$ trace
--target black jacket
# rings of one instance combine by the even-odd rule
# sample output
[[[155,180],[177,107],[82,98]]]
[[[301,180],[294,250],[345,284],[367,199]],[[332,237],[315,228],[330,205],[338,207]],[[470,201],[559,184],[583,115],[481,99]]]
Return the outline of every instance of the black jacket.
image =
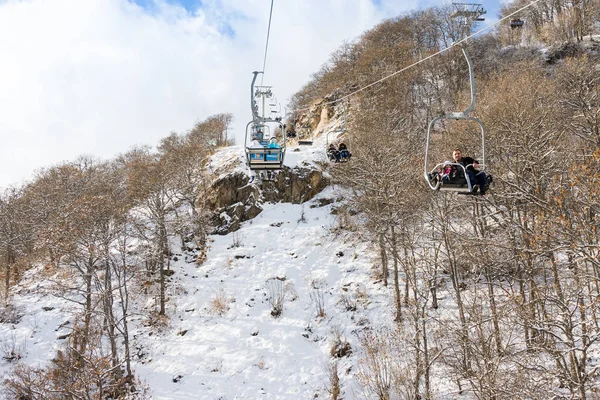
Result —
[[[450,176],[450,180],[453,181],[460,179],[465,179],[464,173],[463,169],[453,164]],[[477,173],[478,171],[471,165],[478,162],[470,157],[463,157],[459,164],[463,165],[467,171],[471,171]]]
[[[470,164],[478,163],[478,161],[470,157],[463,157],[461,161],[459,162],[464,166],[465,166],[468,171],[479,172]]]

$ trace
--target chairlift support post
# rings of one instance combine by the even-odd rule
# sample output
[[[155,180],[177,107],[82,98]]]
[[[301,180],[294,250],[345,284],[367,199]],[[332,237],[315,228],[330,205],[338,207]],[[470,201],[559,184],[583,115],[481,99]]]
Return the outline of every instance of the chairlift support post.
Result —
[[[326,150],[329,146],[329,134],[332,133],[338,132],[342,132],[342,133],[346,131],[347,113],[346,102],[344,102],[344,113],[343,124],[341,129],[337,129],[332,131],[328,131],[326,135]]]

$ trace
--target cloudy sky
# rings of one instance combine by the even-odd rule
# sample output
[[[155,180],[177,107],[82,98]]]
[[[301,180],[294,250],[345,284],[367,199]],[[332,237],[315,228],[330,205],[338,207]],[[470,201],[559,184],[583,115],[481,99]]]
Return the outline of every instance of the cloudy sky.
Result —
[[[0,133],[2,140],[0,151],[0,188],[32,178],[36,169],[73,159],[82,154],[90,154],[103,158],[110,158],[138,144],[154,145],[172,131],[183,133],[196,122],[216,113],[231,112],[235,117],[235,128],[240,132],[250,118],[249,91],[251,72],[262,68],[271,0],[0,0]],[[439,2],[417,0],[275,0],[264,84],[273,85],[277,99],[285,104],[291,95],[298,90],[342,42],[351,40],[383,19]],[[499,7],[499,0],[484,2],[490,17],[494,17]]]

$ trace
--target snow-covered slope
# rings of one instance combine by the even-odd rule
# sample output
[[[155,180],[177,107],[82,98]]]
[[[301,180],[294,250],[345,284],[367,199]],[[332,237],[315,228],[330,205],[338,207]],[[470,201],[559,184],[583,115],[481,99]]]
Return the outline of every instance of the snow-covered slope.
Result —
[[[174,266],[173,286],[178,294],[169,305],[173,315],[169,328],[159,335],[148,336],[148,331],[137,337],[148,352],[148,357],[135,365],[136,372],[149,383],[155,398],[168,399],[204,398],[209,399],[306,399],[324,395],[327,379],[327,365],[332,344],[332,329],[341,330],[354,347],[354,331],[363,311],[347,312],[340,298],[340,292],[355,298],[372,286],[369,282],[370,257],[364,246],[332,235],[336,222],[330,212],[331,206],[311,208],[316,201],[306,205],[271,204],[255,219],[245,224],[238,232],[225,236],[212,237],[208,260],[200,267],[180,259]],[[277,318],[272,317],[267,280],[277,277],[286,291],[283,314]],[[318,290],[322,290],[325,316],[318,318],[314,298]],[[214,306],[215,299],[226,300],[227,310],[220,316]],[[321,196],[331,196],[333,189]]]

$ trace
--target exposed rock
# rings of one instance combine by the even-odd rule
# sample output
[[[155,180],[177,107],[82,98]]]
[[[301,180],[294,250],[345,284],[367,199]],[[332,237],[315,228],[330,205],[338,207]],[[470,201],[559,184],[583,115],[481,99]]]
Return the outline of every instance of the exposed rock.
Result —
[[[309,207],[312,208],[316,208],[325,206],[331,204],[336,201],[332,198],[320,198],[322,199],[318,199],[317,204],[313,204]]]
[[[207,207],[215,212],[212,222],[217,234],[225,234],[238,230],[241,223],[257,216],[262,211],[261,202],[285,202],[299,204],[311,199],[328,185],[328,181],[320,170],[305,168],[293,168],[286,167],[277,174],[276,180],[263,182],[250,185],[248,176],[240,172],[227,175],[213,183],[211,188],[200,201]]]
[[[296,204],[300,204],[311,199],[328,185],[328,181],[319,170],[304,168],[296,168],[292,169],[285,167],[277,176],[276,180],[262,183],[262,200],[269,202],[286,202]]]
[[[547,63],[553,64],[560,60],[570,57],[574,57],[579,56],[585,51],[580,43],[567,42],[561,44],[557,46],[552,47],[548,52],[547,57]]]

